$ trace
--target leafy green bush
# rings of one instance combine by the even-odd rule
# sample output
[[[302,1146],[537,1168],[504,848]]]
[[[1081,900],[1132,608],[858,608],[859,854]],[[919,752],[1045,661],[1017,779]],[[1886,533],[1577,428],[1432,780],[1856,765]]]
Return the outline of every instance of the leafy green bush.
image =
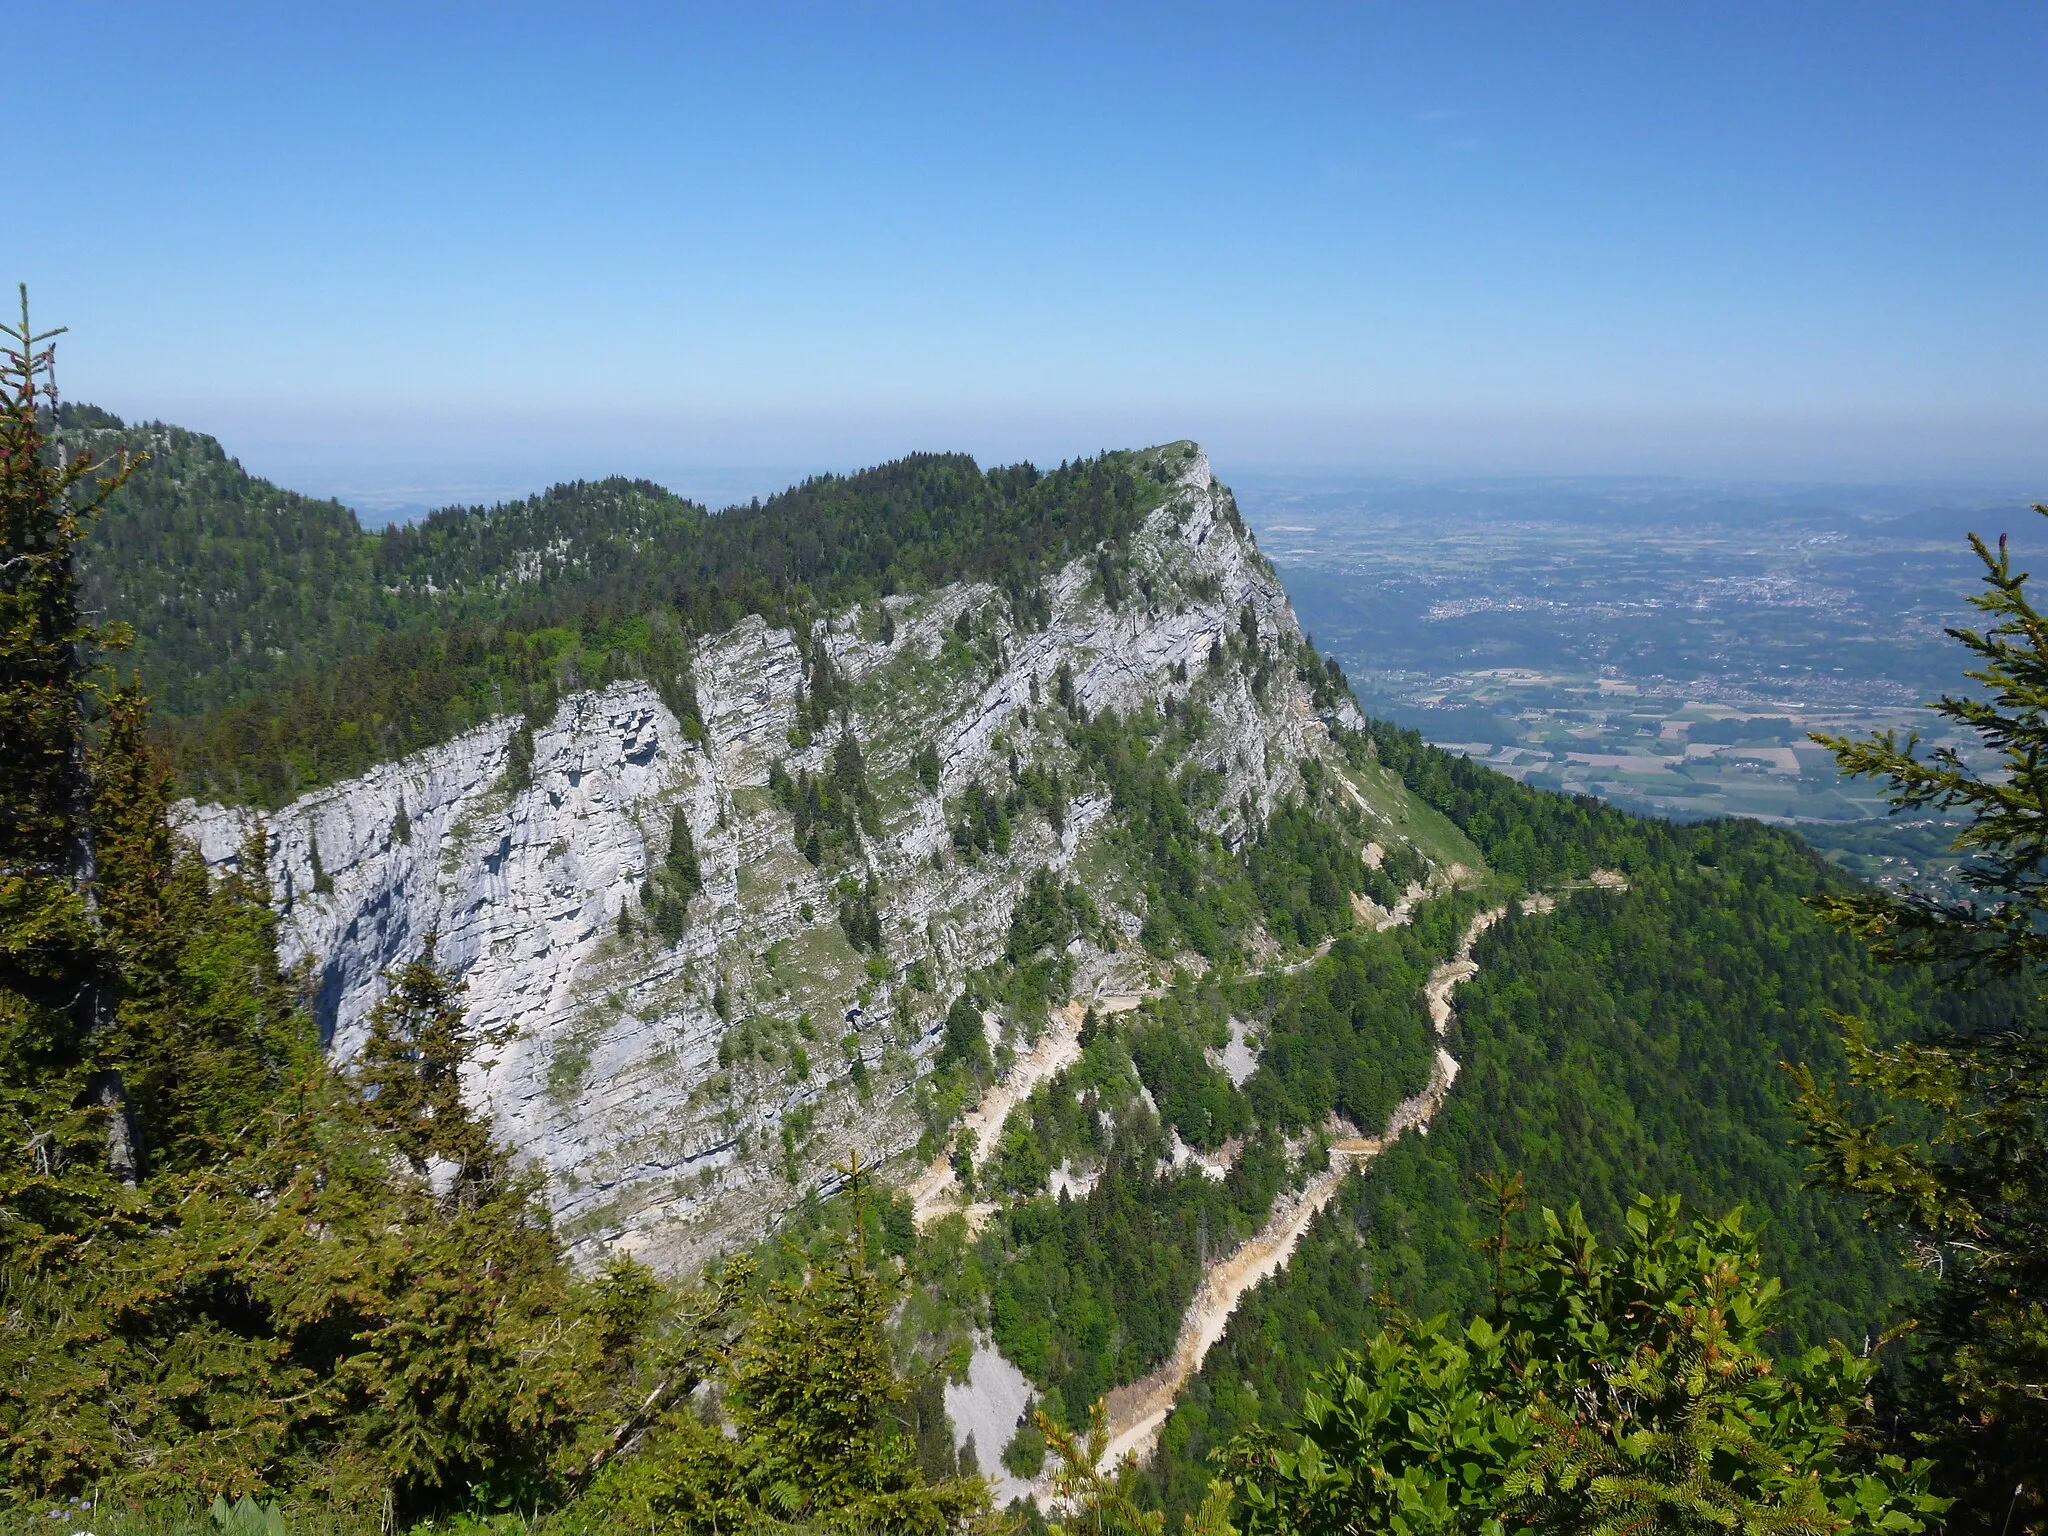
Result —
[[[1575,1209],[1562,1218],[1545,1210],[1546,1239],[1531,1250],[1512,1246],[1505,1220],[1495,1249],[1498,1278],[1490,1311],[1459,1328],[1401,1317],[1315,1379],[1285,1436],[1255,1429],[1237,1438],[1221,1460],[1238,1497],[1245,1536],[1352,1530],[1599,1531],[1912,1533],[1938,1523],[1947,1503],[1927,1492],[1931,1464],[1879,1454],[1872,1443],[1867,1395],[1878,1366],[1835,1343],[1775,1361],[1764,1346],[1780,1286],[1760,1274],[1754,1239],[1734,1216],[1681,1231],[1676,1196],[1632,1205],[1622,1246],[1602,1248]]]

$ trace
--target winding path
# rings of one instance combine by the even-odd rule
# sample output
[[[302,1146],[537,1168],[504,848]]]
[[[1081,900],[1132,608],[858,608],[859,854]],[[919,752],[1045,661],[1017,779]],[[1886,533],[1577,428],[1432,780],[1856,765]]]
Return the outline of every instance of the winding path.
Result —
[[[993,1148],[1011,1109],[1026,1099],[1035,1087],[1080,1059],[1079,1034],[1088,1006],[1104,1017],[1130,1011],[1165,991],[1161,986],[1142,990],[1100,994],[1087,1003],[1074,999],[1051,1013],[1047,1030],[1027,1053],[1016,1060],[1007,1076],[987,1088],[973,1110],[964,1114],[955,1133],[948,1138],[948,1148],[904,1187],[920,1229],[947,1214],[965,1213],[971,1231],[978,1231],[996,1208],[990,1204],[960,1204],[957,1176],[951,1164],[950,1149],[961,1131],[973,1131],[978,1152]],[[1305,970],[1327,955],[1337,936],[1331,934],[1304,957],[1247,974],[1292,976]],[[1405,910],[1397,920],[1406,921]]]
[[[1210,1266],[1187,1309],[1172,1354],[1152,1373],[1112,1392],[1106,1402],[1109,1432],[1104,1464],[1112,1466],[1126,1454],[1141,1458],[1151,1449],[1177,1397],[1224,1331],[1230,1316],[1248,1291],[1283,1267],[1313,1221],[1339,1190],[1345,1177],[1409,1131],[1424,1133],[1455,1079],[1458,1063],[1440,1044],[1428,1082],[1421,1091],[1398,1105],[1380,1136],[1344,1138],[1331,1143],[1329,1165],[1295,1197],[1276,1208],[1263,1227],[1238,1248]],[[1456,954],[1436,967],[1422,990],[1438,1038],[1446,1036],[1452,1018],[1451,993],[1479,970],[1472,953],[1478,937],[1506,913],[1503,906],[1478,913],[1469,924]]]
[[[1136,1009],[1148,993],[1116,993],[1097,997],[1090,1004],[1072,1000],[1052,1013],[1045,1031],[1031,1049],[1017,1059],[1006,1077],[986,1089],[976,1107],[961,1118],[960,1129],[974,1133],[979,1154],[994,1147],[1011,1109],[1026,1099],[1035,1087],[1080,1059],[1079,1034],[1089,1005],[1102,1017]],[[971,1230],[978,1230],[995,1207],[959,1204],[959,1185],[948,1154],[943,1152],[906,1187],[920,1229],[943,1215],[964,1211]]]
[[[1420,1091],[1399,1103],[1378,1136],[1344,1136],[1329,1142],[1329,1164],[1298,1192],[1282,1196],[1260,1230],[1233,1251],[1210,1264],[1186,1311],[1172,1352],[1152,1373],[1111,1392],[1106,1400],[1109,1434],[1103,1464],[1149,1453],[1178,1396],[1198,1370],[1246,1293],[1284,1267],[1304,1235],[1350,1174],[1410,1131],[1423,1135],[1456,1079],[1459,1062],[1439,1043],[1428,1080]],[[962,1123],[984,1145],[1000,1131],[1007,1114],[1039,1084],[1079,1057],[1078,1036],[1086,1005],[1073,1001],[1055,1013],[1051,1028],[1003,1082],[992,1086]],[[1454,990],[1479,972],[1473,952],[1479,937],[1507,913],[1504,905],[1474,915],[1454,954],[1434,968],[1421,992],[1438,1040],[1448,1036]],[[920,1226],[959,1209],[957,1181],[947,1157],[941,1155],[908,1187]],[[1159,989],[1099,996],[1092,1005],[1104,1014],[1133,1010]],[[1596,889],[1627,890],[1627,882],[1614,871],[1600,870],[1586,884]],[[1558,896],[1538,894],[1523,898],[1521,906],[1531,913],[1554,911]],[[1309,956],[1271,970],[1295,974],[1327,953],[1328,940]],[[979,1228],[994,1206],[964,1206],[971,1227]],[[1414,904],[1410,899],[1378,925],[1383,928],[1406,921]]]

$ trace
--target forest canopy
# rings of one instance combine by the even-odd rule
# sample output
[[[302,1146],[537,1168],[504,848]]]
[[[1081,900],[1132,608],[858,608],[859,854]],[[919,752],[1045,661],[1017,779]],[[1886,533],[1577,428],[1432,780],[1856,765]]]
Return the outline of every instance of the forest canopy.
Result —
[[[123,616],[134,630],[133,658],[160,703],[159,737],[186,793],[269,805],[452,736],[499,713],[549,711],[560,691],[641,676],[671,690],[687,674],[691,639],[759,613],[778,624],[961,579],[991,582],[1028,618],[1047,566],[1127,535],[1159,501],[1177,453],[1108,453],[1043,471],[1028,463],[984,470],[964,454],[917,454],[853,474],[817,476],[774,496],[713,513],[648,481],[619,478],[563,484],[519,502],[442,509],[416,524],[367,533],[345,506],[296,495],[246,473],[212,438],[158,423],[131,426],[92,406],[65,405],[48,424],[89,455],[127,448],[148,454],[109,494],[82,547],[83,589],[88,605]]]

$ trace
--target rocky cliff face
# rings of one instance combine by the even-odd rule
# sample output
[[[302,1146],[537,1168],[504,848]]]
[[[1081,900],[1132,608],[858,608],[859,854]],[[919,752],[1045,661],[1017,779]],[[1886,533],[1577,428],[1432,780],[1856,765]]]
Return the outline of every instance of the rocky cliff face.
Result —
[[[1261,815],[1298,784],[1299,758],[1332,755],[1327,730],[1287,666],[1257,696],[1242,669],[1209,667],[1211,648],[1253,610],[1260,634],[1293,649],[1300,633],[1281,587],[1198,451],[1176,461],[1180,478],[1131,542],[1122,602],[1109,604],[1091,551],[1047,579],[1048,618],[1019,625],[1002,594],[976,584],[887,599],[892,637],[875,608],[836,615],[817,631],[849,689],[846,719],[863,743],[882,823],[858,857],[879,883],[883,949],[863,958],[836,921],[836,883],[861,868],[807,860],[769,783],[772,765],[822,772],[839,725],[795,748],[803,669],[796,636],[753,619],[699,645],[692,666],[704,731],[693,743],[650,686],[633,682],[571,696],[533,733],[530,774],[510,773],[517,722],[508,719],[265,816],[287,961],[310,964],[322,1022],[342,1058],[359,1047],[385,971],[438,932],[440,958],[463,973],[472,1020],[498,1040],[467,1086],[507,1138],[545,1171],[556,1221],[581,1256],[621,1247],[673,1272],[756,1235],[850,1148],[886,1161],[917,1141],[916,1085],[959,977],[1001,955],[1016,899],[1035,870],[1049,865],[1086,886],[1110,921],[1135,936],[1145,901],[1105,849],[1109,804],[1081,793],[1057,833],[1044,817],[1019,822],[1007,853],[962,861],[951,844],[947,806],[977,783],[1006,787],[1017,761],[1055,767],[1071,759],[1051,696],[1062,663],[1088,713],[1198,697],[1212,720],[1200,749],[1227,785],[1199,814],[1227,838],[1239,837],[1245,800]],[[685,808],[704,876],[681,940],[667,944],[638,923],[643,883],[665,856],[676,806]],[[186,805],[183,823],[215,863],[237,858],[254,812]],[[1110,952],[1076,941],[1079,990],[1132,986],[1150,964],[1134,944]],[[941,763],[936,794],[919,781],[913,761],[929,745]]]

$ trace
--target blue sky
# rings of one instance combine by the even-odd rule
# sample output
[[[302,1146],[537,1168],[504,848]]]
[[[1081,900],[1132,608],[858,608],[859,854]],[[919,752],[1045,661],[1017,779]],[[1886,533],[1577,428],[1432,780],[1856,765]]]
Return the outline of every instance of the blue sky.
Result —
[[[72,394],[219,432],[258,470],[370,500],[619,469],[714,483],[942,446],[1051,459],[1127,441],[1199,435],[1226,466],[2015,479],[2048,472],[2047,11],[2040,7],[1825,5],[575,7],[15,4],[10,53],[37,61],[36,149],[0,232],[0,275],[29,280],[40,317],[73,327],[60,359]]]

